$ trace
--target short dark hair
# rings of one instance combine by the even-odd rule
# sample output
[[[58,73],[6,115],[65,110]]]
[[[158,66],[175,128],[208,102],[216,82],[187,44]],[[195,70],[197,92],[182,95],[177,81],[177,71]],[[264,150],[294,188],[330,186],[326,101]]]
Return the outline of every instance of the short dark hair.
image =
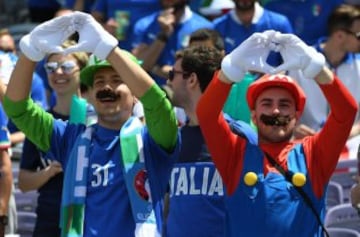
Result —
[[[222,37],[218,31],[213,29],[207,28],[201,28],[191,33],[189,41],[189,45],[190,44],[195,41],[202,41],[211,40],[215,48],[221,51],[225,50],[224,41]]]
[[[352,26],[355,20],[360,20],[360,9],[352,5],[346,4],[342,4],[333,11],[329,16],[327,24],[328,30],[329,35],[330,35],[336,31],[342,29],[349,30]]]
[[[184,49],[177,52],[176,56],[176,60],[182,59],[182,63],[181,65],[184,72],[192,73],[196,73],[199,81],[201,91],[203,92],[206,88],[212,79],[215,72],[220,69],[221,65],[222,57],[222,53],[218,50],[214,48],[200,45],[200,46],[189,47]]]

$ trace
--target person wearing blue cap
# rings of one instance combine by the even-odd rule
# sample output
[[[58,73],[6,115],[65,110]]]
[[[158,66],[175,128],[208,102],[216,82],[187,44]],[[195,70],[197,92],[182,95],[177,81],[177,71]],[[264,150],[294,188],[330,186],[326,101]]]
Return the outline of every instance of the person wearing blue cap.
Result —
[[[99,24],[90,14],[75,12],[40,24],[20,40],[20,47],[23,53],[18,61],[9,83],[4,100],[5,111],[14,122],[27,136],[36,145],[51,158],[61,163],[64,171],[64,180],[60,226],[63,236],[122,236],[126,237],[141,236],[159,236],[162,231],[162,200],[167,188],[172,163],[176,160],[180,143],[176,118],[171,105],[164,92],[129,53],[117,47],[118,41]],[[36,105],[28,98],[31,81],[31,74],[37,62],[43,59],[46,54],[53,53],[69,54],[78,51],[92,53],[87,65],[80,73],[81,82],[90,86],[90,97],[97,114],[97,123],[89,126],[57,120]],[[138,118],[131,116],[136,97],[143,103],[147,127]],[[75,32],[79,32],[79,42],[75,45],[64,49],[59,45]]]

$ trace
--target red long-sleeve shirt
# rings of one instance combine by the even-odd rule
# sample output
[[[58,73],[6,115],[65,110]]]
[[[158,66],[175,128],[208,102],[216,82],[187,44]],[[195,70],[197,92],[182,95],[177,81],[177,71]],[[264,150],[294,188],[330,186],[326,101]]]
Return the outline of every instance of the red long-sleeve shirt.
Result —
[[[315,135],[307,137],[297,142],[303,143],[307,167],[313,187],[313,191],[318,198],[323,194],[324,185],[328,182],[337,164],[340,153],[345,144],[354,121],[357,110],[357,103],[338,78],[336,76],[332,84],[320,85],[321,89],[328,101],[331,109],[329,116],[322,130]],[[212,81],[199,101],[197,108],[197,115],[201,129],[215,164],[227,188],[229,194],[233,193],[238,185],[243,165],[244,156],[246,141],[245,139],[232,133],[227,123],[222,116],[222,109],[232,85],[220,81],[216,72]],[[260,148],[269,154],[283,167],[287,170],[287,155],[293,146],[295,142],[287,141],[282,143],[264,144],[259,144]],[[275,168],[264,158],[264,175],[270,170],[277,172]]]

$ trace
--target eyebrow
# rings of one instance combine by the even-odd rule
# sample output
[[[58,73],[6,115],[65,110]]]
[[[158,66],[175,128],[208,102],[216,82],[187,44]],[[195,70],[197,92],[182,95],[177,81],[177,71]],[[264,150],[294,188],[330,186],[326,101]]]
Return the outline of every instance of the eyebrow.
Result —
[[[285,98],[281,98],[280,100],[279,98],[279,102],[286,103],[293,103],[293,100]],[[275,99],[269,98],[263,98],[258,102],[273,102],[274,100]]]

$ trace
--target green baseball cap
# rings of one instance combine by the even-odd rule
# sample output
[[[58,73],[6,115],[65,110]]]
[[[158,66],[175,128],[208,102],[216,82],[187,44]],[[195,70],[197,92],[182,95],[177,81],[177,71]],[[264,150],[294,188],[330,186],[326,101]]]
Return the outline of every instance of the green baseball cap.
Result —
[[[112,67],[112,65],[106,60],[101,60],[94,55],[91,55],[88,61],[86,66],[81,70],[80,75],[80,82],[86,85],[92,87],[93,83],[94,75],[98,70],[103,68]],[[127,51],[125,50],[121,50],[124,52],[129,56],[132,60],[140,65],[142,64],[142,61],[138,60],[134,55]]]

